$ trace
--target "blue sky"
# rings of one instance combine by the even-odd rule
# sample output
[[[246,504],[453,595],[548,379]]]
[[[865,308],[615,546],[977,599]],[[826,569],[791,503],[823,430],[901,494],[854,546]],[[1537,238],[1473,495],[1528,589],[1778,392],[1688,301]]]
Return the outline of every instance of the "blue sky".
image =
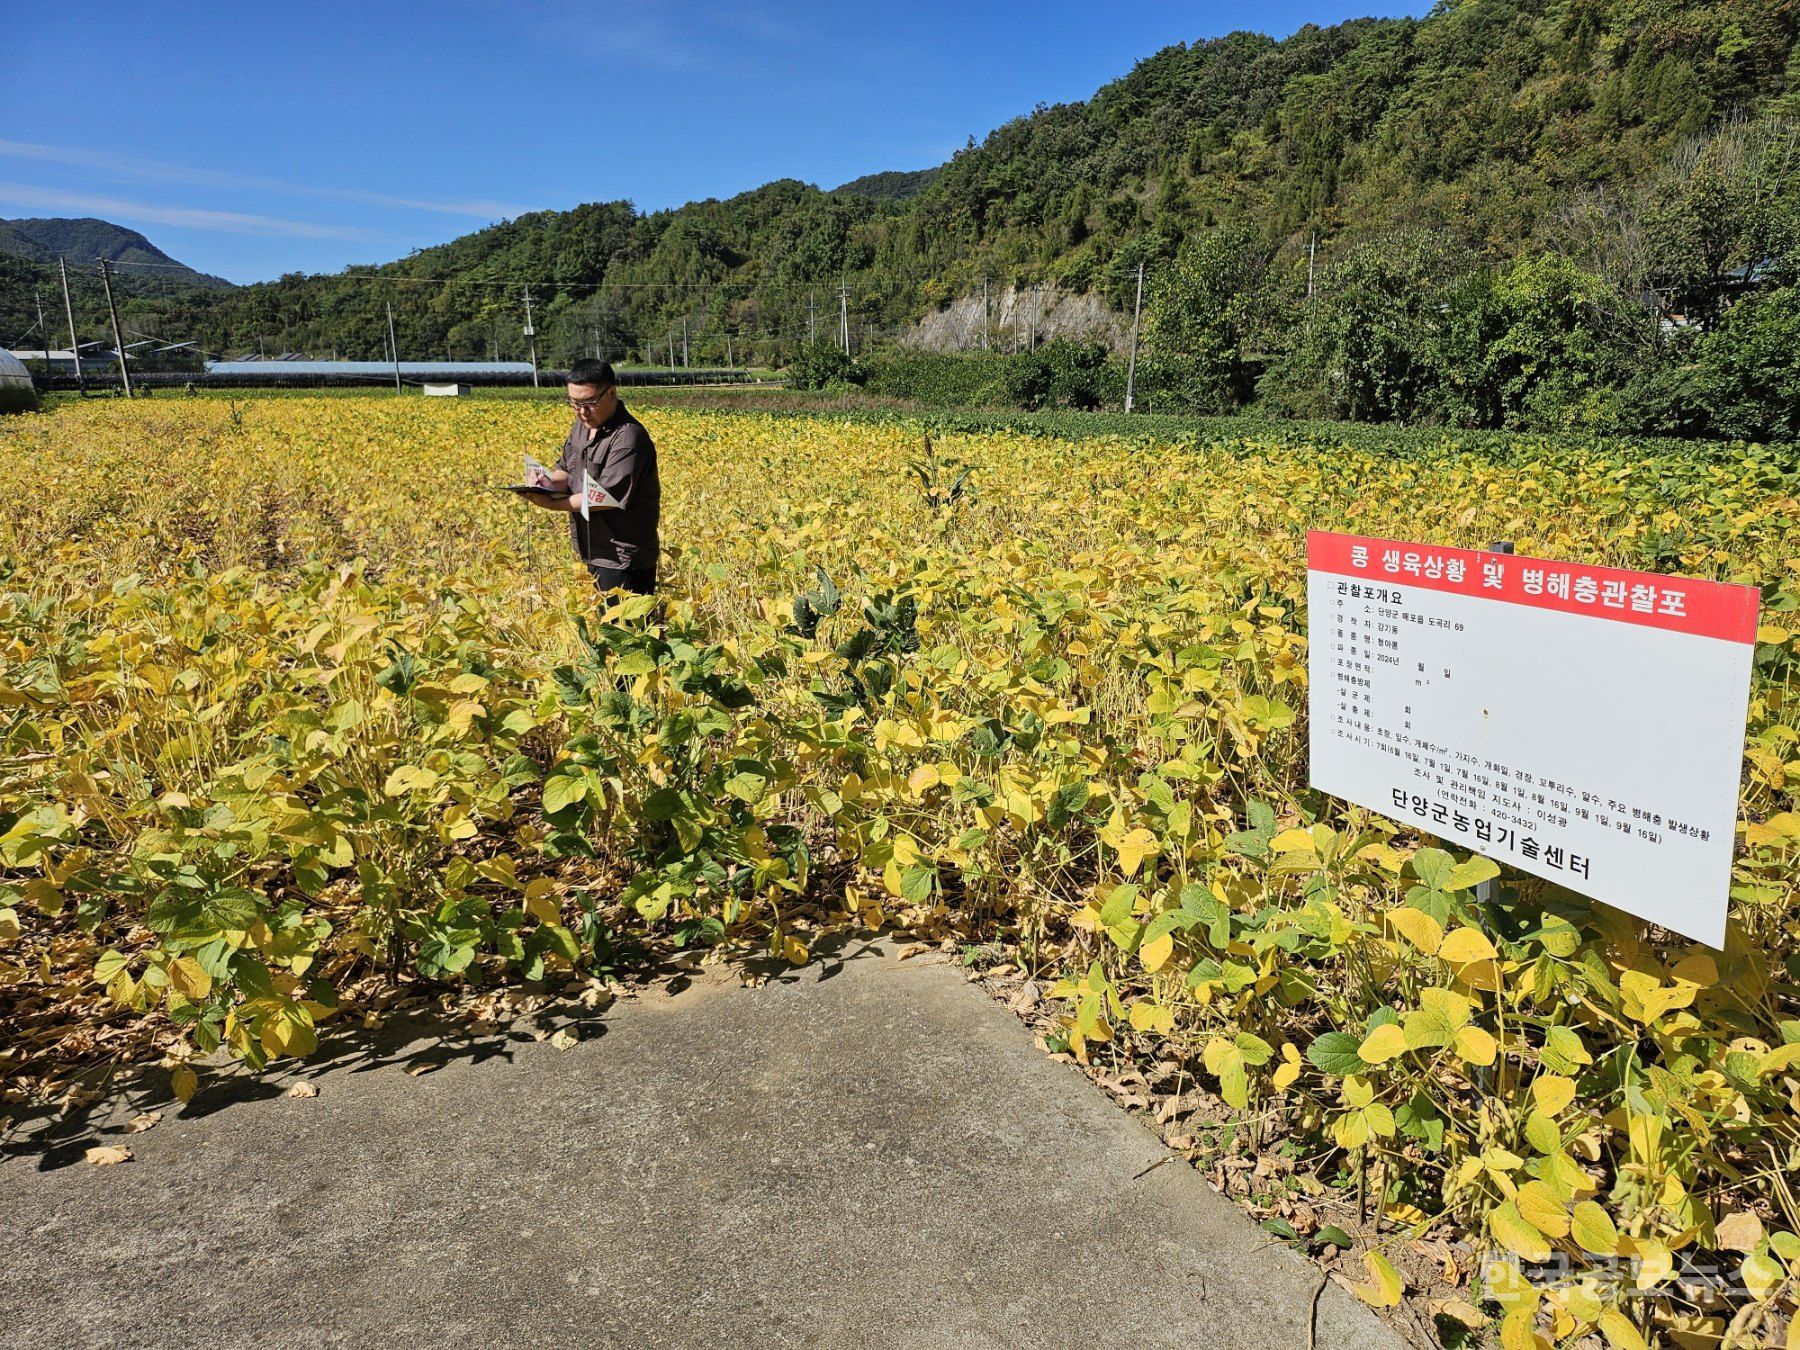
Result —
[[[1038,102],[1080,100],[1162,46],[1246,28],[1283,36],[1307,22],[1328,24],[1367,13],[1424,14],[1428,0],[1267,0],[1263,3],[981,3],[920,0],[904,5],[807,2],[439,0],[429,5],[311,3],[100,3],[72,18],[53,5],[11,5],[5,33],[7,77],[0,91],[0,216],[97,216],[136,228],[182,262],[239,282],[391,259],[525,211],[625,198],[648,210],[737,193],[782,176],[831,186],[868,172],[927,167]]]

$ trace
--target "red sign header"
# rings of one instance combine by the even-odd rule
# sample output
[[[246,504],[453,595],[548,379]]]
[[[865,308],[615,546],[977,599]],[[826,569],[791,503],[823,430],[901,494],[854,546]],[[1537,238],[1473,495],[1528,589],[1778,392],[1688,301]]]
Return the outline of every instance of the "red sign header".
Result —
[[[1498,553],[1312,531],[1307,535],[1308,569],[1359,579],[1379,587],[1415,587],[1612,620],[1746,644],[1754,643],[1760,595],[1756,587],[1581,564],[1563,563]]]

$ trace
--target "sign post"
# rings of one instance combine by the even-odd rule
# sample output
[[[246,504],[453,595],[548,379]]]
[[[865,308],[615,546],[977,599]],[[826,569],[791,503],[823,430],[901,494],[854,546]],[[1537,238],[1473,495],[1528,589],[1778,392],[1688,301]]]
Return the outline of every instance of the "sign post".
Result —
[[[1308,534],[1310,780],[1314,787],[1714,946],[1723,944],[1758,596],[1755,587],[1324,532]]]

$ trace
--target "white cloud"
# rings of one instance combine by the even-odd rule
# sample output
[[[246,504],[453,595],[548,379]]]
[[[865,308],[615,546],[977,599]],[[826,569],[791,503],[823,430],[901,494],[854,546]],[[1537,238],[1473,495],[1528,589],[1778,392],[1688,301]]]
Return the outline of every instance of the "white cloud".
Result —
[[[346,201],[381,207],[471,217],[487,221],[516,216],[528,209],[502,202],[479,199],[429,200],[351,189],[305,185],[280,180],[201,169],[71,147],[61,147],[0,139],[0,156],[87,169],[149,180]]]
[[[360,228],[281,219],[262,215],[150,204],[0,181],[0,204],[15,208],[89,214],[116,221],[141,222],[207,231],[263,236],[374,241],[381,236]]]

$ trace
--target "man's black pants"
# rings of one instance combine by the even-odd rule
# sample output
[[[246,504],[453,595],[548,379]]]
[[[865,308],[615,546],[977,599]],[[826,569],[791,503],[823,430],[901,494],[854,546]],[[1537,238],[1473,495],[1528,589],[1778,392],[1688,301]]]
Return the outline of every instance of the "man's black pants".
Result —
[[[598,566],[589,566],[597,590],[604,591],[620,588],[632,593],[643,595],[653,594],[656,589],[656,576],[654,567],[632,567],[618,568]]]

